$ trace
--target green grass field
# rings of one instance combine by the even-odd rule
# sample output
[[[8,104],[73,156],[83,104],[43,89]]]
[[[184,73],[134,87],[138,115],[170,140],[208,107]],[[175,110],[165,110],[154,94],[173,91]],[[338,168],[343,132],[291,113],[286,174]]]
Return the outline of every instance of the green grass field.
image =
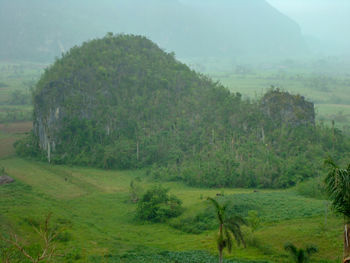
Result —
[[[54,222],[65,222],[69,239],[58,246],[70,255],[62,261],[83,262],[175,262],[176,258],[188,258],[191,254],[195,261],[179,261],[183,262],[215,262],[214,258],[210,259],[216,253],[215,240],[216,229],[197,234],[189,234],[173,228],[166,223],[148,224],[141,223],[135,220],[136,205],[129,200],[129,185],[132,179],[141,178],[142,187],[146,189],[156,184],[161,183],[182,200],[185,208],[184,216],[192,215],[208,205],[205,197],[215,197],[217,193],[225,192],[225,197],[244,210],[257,210],[262,220],[262,226],[252,235],[249,229],[245,229],[249,246],[245,249],[235,247],[232,255],[226,255],[227,258],[235,258],[249,260],[268,260],[272,262],[290,262],[282,247],[285,242],[290,241],[301,246],[316,244],[321,251],[314,257],[315,262],[335,262],[342,254],[342,220],[329,213],[325,224],[324,201],[298,196],[293,190],[285,191],[274,191],[266,190],[255,193],[250,189],[208,189],[192,188],[176,182],[159,182],[146,176],[143,171],[108,171],[89,168],[62,166],[55,166],[45,163],[20,159],[13,156],[0,159],[0,167],[5,167],[6,173],[16,179],[16,183],[0,187],[0,219],[3,229],[9,226],[30,241],[34,234],[28,222],[36,222],[45,217],[49,212],[53,213]],[[204,256],[208,261],[197,261]],[[101,261],[107,255],[108,261]]]

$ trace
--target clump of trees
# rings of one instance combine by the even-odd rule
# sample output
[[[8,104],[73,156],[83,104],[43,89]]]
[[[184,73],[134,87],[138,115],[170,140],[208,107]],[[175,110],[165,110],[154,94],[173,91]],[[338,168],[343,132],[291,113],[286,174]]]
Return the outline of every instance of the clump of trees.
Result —
[[[31,102],[31,96],[30,92],[24,90],[18,89],[11,91],[10,97],[9,104],[14,105],[29,105]]]
[[[143,221],[152,222],[163,222],[171,218],[179,216],[183,212],[182,205],[182,201],[175,196],[169,194],[169,189],[163,187],[159,185],[148,190],[141,198],[138,202],[136,213],[137,218]]]

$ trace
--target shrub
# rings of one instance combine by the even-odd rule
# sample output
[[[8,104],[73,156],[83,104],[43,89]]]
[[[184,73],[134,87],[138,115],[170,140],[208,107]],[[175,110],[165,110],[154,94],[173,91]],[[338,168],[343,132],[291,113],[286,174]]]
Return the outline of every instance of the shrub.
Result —
[[[298,184],[296,187],[296,189],[297,193],[303,196],[312,198],[321,199],[326,199],[326,193],[325,195],[324,185],[321,177],[318,177],[314,178]]]
[[[171,226],[177,229],[187,233],[195,234],[199,234],[203,232],[203,231],[210,230],[214,229],[216,226],[215,218],[213,213],[205,212],[201,212],[194,216],[176,219],[170,223]]]
[[[175,196],[167,194],[170,190],[159,185],[152,188],[146,192],[138,202],[137,213],[137,218],[144,221],[159,222],[163,222],[170,218],[179,216],[182,212],[182,202]]]

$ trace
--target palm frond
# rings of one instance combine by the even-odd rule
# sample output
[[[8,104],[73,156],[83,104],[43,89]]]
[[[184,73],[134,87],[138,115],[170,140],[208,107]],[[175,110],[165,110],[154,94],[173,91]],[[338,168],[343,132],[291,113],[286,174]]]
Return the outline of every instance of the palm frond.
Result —
[[[208,197],[207,200],[208,200],[214,205],[219,223],[222,224],[224,220],[224,213],[225,215],[226,206],[222,206],[214,199],[210,197]]]
[[[310,245],[306,248],[306,252],[309,257],[311,255],[318,252],[318,248],[312,245]]]
[[[231,235],[227,228],[224,229],[225,234],[226,244],[227,247],[229,252],[231,253],[233,244],[232,236]]]
[[[241,225],[246,225],[247,227],[248,223],[243,217],[242,217],[238,215],[234,215],[226,219],[227,222],[234,223]]]
[[[333,208],[338,212],[343,214],[349,218],[350,216],[350,171],[349,167],[346,169],[342,169],[338,167],[331,159],[327,159],[325,162],[329,168],[329,171],[325,179],[326,189],[327,194],[328,192],[329,197],[332,202]]]
[[[244,237],[239,224],[232,221],[228,222],[225,222],[224,227],[229,230],[232,234],[236,241],[238,246],[242,243],[245,248],[246,246],[245,242]]]
[[[287,243],[284,245],[284,249],[289,252],[295,257],[298,257],[298,249],[291,243]]]
[[[220,210],[220,205],[214,198],[208,197],[207,200],[209,200],[214,206],[217,210]]]
[[[332,158],[330,157],[328,157],[328,158],[324,160],[324,164],[327,168],[328,167],[338,168],[336,164]]]

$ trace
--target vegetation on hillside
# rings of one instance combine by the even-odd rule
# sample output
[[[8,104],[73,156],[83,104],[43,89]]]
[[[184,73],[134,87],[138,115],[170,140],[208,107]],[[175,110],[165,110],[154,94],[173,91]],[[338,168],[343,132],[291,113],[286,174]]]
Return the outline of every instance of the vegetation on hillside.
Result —
[[[239,93],[233,94],[220,84],[191,70],[185,65],[177,61],[172,54],[167,54],[146,38],[137,36],[109,34],[102,39],[94,40],[72,49],[45,71],[37,85],[34,95],[35,114],[34,115],[35,136],[33,142],[24,141],[17,144],[19,154],[28,152],[34,154],[37,150],[24,150],[29,145],[34,145],[38,149],[40,144],[43,153],[54,163],[67,163],[100,167],[124,169],[149,167],[149,174],[166,180],[182,180],[192,186],[226,187],[289,187],[299,182],[322,173],[322,159],[329,155],[341,160],[349,154],[350,140],[338,129],[315,125],[305,117],[303,110],[290,103],[282,103],[283,100],[290,101],[288,93],[277,90],[270,90],[264,97],[274,95],[279,101],[274,102],[287,108],[271,108],[277,111],[294,111],[293,118],[299,118],[299,122],[278,121],[265,113],[261,101],[244,100]],[[295,101],[303,101],[302,96],[295,96]],[[279,115],[276,111],[272,116]]]

